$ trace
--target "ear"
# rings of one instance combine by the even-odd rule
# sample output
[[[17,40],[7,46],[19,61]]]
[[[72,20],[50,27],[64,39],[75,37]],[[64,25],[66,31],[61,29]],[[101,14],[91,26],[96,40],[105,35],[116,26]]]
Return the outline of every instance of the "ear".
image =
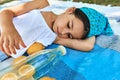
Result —
[[[66,12],[67,13],[71,14],[72,13],[74,12],[76,8],[75,7],[71,7],[67,9]]]

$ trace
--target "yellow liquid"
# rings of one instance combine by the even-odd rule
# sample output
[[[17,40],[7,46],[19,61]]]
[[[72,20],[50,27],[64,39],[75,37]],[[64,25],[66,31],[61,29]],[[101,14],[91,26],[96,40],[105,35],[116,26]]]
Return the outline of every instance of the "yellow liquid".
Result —
[[[55,78],[51,78],[46,76],[47,77],[43,77],[38,80],[57,80]]]
[[[21,66],[18,70],[19,75],[21,76],[32,77],[32,76],[35,72],[35,68],[31,65],[28,64]]]
[[[19,57],[14,59],[12,65],[13,63],[13,67],[17,67],[16,68],[21,66],[26,63],[27,57],[25,56],[21,56]]]
[[[16,74],[11,72],[9,73],[8,73],[4,75],[3,76],[0,80],[18,80],[18,78]]]

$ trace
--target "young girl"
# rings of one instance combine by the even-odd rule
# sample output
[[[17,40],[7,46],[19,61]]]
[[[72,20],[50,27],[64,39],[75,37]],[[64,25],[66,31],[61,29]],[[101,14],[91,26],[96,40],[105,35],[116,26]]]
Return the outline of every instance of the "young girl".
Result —
[[[108,22],[107,18],[95,10],[90,8],[82,7],[84,8],[77,8],[73,7],[69,8],[63,13],[59,15],[57,15],[52,12],[44,12],[40,11],[40,9],[45,7],[50,5],[49,4],[47,0],[32,0],[34,1],[27,2],[23,4],[13,7],[8,8],[1,11],[0,16],[0,26],[1,30],[0,41],[0,50],[2,51],[8,55],[13,55],[11,56],[17,57],[21,55],[34,43],[40,43],[45,47],[53,43],[53,42],[59,44],[72,48],[83,51],[90,51],[94,46],[95,41],[95,37],[94,36],[102,34],[109,35],[113,34]],[[22,46],[23,48],[20,47]]]

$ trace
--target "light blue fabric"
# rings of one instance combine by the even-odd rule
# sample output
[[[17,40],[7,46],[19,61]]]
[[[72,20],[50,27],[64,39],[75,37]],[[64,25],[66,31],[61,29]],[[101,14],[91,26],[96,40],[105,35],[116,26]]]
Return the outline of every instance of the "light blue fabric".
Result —
[[[111,28],[107,18],[99,12],[91,8],[83,7],[79,9],[82,10],[82,11],[88,18],[90,25],[90,31],[88,35],[88,37],[91,37],[92,36],[104,34],[105,35],[112,35],[113,33],[112,29]]]
[[[86,80],[115,80],[113,79],[118,80],[120,79],[120,67],[119,69],[120,63],[120,52],[115,51],[110,49],[106,49],[101,47],[97,45],[95,45],[95,47],[93,51],[89,52],[82,52],[74,51],[74,50],[67,56],[62,59],[66,64],[74,70],[82,74]]]
[[[120,80],[120,47],[120,36],[114,36],[110,37],[104,36],[99,36],[97,39],[97,41],[93,50],[89,52],[84,52],[72,49],[66,47],[67,53],[67,55],[66,55],[60,59],[56,65],[45,75],[42,76],[47,76],[52,77],[57,79],[55,80]],[[54,44],[49,46],[48,45],[47,49],[52,48],[54,48],[58,46],[59,45]],[[3,58],[0,58],[1,59],[3,60],[5,58],[6,60],[6,55],[0,52],[0,56]],[[2,57],[3,56],[5,57]]]
[[[0,62],[1,62],[7,59],[8,57],[6,54],[0,51]]]
[[[102,35],[97,38],[97,41],[93,50],[89,52],[84,52],[72,49],[66,47],[67,51],[67,55],[63,56],[60,60],[57,65],[52,68],[49,73],[44,76],[48,76],[56,78],[58,80],[120,80],[120,42],[120,36],[116,35],[111,36],[111,37],[103,35]],[[46,48],[54,48],[58,46],[54,44],[48,47]],[[118,48],[114,48],[115,45]],[[106,43],[107,45],[104,44]],[[67,69],[67,73],[66,71]],[[69,73],[69,77],[68,75]],[[78,77],[79,75],[79,79]],[[73,73],[75,74],[72,74]]]

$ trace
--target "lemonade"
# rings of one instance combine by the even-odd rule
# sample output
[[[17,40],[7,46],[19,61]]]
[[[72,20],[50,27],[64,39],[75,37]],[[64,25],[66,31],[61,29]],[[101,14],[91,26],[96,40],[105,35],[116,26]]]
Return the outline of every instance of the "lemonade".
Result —
[[[22,66],[21,66],[18,71],[19,75],[22,76],[31,77],[35,72],[35,68],[31,65],[27,64]]]
[[[3,76],[0,80],[18,80],[18,78],[16,74],[11,72],[9,73],[8,73],[4,75]]]
[[[47,77],[43,77],[38,80],[57,80],[54,78]]]
[[[21,56],[19,57],[15,59],[14,59],[13,63],[13,67],[18,67],[24,64],[27,58],[26,56]]]

